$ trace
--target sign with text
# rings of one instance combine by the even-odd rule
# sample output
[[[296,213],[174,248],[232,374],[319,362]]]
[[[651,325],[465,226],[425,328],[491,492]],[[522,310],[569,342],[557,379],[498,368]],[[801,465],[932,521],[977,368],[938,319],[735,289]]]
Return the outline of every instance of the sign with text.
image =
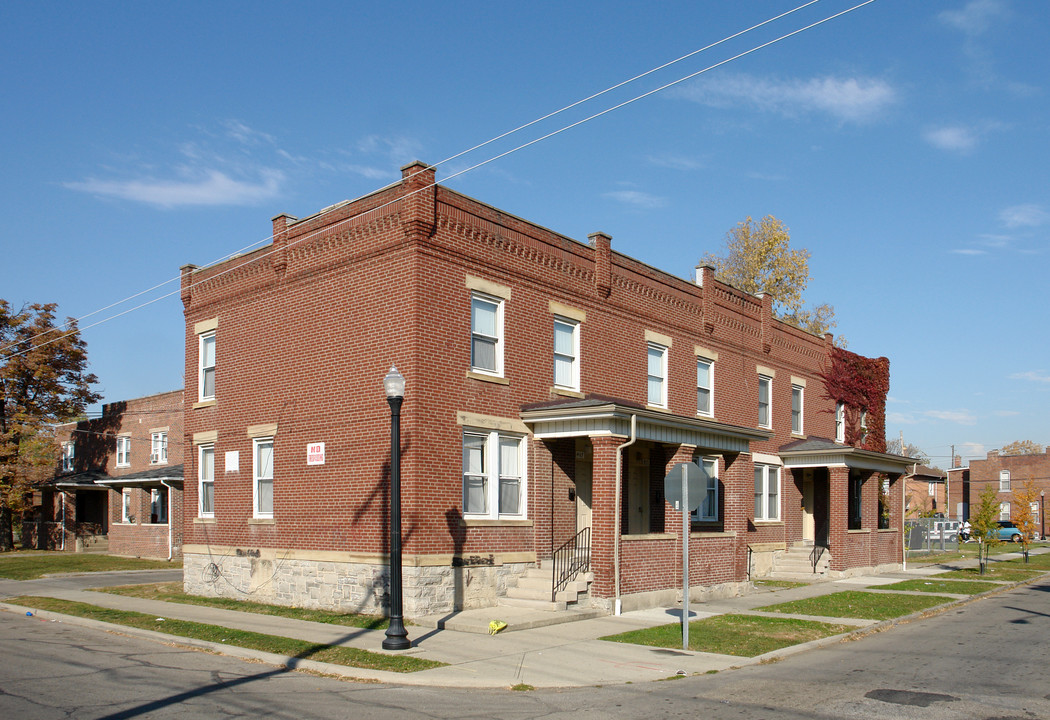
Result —
[[[325,442],[319,442],[317,443],[308,443],[307,448],[307,465],[325,465]]]

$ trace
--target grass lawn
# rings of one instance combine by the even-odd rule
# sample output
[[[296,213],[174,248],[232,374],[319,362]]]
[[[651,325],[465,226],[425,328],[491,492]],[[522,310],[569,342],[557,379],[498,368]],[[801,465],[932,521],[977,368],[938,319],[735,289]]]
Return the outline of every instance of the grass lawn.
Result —
[[[923,566],[933,564],[949,563],[961,559],[976,559],[978,543],[961,543],[957,551],[926,555],[919,553],[909,553],[908,559],[909,565]],[[1014,552],[1020,552],[1021,546],[1013,543],[1002,543],[990,548],[989,555],[993,557]],[[1046,543],[1038,543],[1030,546],[1031,548],[1044,547]],[[1046,562],[1050,563],[1050,555],[1042,555]],[[1031,556],[1033,561],[1038,556]]]
[[[784,589],[788,589],[800,587],[807,585],[807,583],[782,580],[760,579],[753,582],[756,589],[766,589],[774,591]]]
[[[994,583],[971,580],[940,580],[940,575],[924,579],[917,578],[882,586],[879,589],[892,590],[913,591],[973,595],[981,593],[1001,586]]]
[[[832,618],[836,617],[881,620],[905,616],[940,604],[951,602],[951,598],[935,596],[924,596],[856,591],[845,591],[822,596],[772,605],[756,609],[763,611],[809,615]]]
[[[180,560],[171,561],[118,557],[110,555],[57,552],[53,553],[37,553],[26,555],[14,555],[0,554],[0,577],[18,580],[36,579],[48,574],[117,571],[122,570],[167,569],[181,568],[182,564]]]
[[[167,583],[132,585],[100,588],[96,591],[126,596],[210,607],[324,623],[368,629],[385,629],[388,625],[388,620],[384,616],[379,616],[306,609],[266,604],[231,598],[218,598],[204,597],[187,594],[182,591],[182,583]]]
[[[745,657],[752,657],[783,648],[851,631],[853,627],[839,624],[783,618],[767,618],[754,616],[726,614],[690,622],[689,630],[689,650]],[[681,624],[675,623],[603,637],[602,640],[666,648],[682,648]]]
[[[1043,553],[1039,554],[1029,554],[1029,560],[1026,564],[1023,557],[1013,558],[1005,560],[994,560],[988,563],[988,567],[1007,566],[1017,568],[1021,568],[1046,571],[1050,571],[1050,553]]]
[[[994,580],[1015,582],[1026,580],[1045,573],[1047,571],[1028,566],[1011,564],[1003,562],[995,562],[987,565],[984,574],[980,574],[979,568],[967,568],[936,574],[933,579]]]
[[[301,659],[307,659],[353,667],[400,672],[413,672],[445,665],[439,662],[406,655],[390,655],[353,648],[310,643],[306,641],[226,628],[219,626],[172,619],[159,620],[153,615],[104,608],[84,603],[44,597],[23,596],[9,599],[8,602],[33,609],[45,610],[97,620],[109,623],[161,632],[166,634],[274,653]]]

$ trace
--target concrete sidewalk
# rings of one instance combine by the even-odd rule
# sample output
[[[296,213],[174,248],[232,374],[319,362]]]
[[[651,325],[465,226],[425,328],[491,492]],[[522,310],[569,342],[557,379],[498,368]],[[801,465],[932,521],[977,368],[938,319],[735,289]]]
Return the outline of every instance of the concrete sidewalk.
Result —
[[[383,632],[184,604],[134,598],[89,591],[89,587],[181,579],[181,570],[149,573],[107,573],[90,576],[67,576],[31,581],[0,580],[0,597],[40,595],[156,615],[158,632],[143,631],[1,603],[1,609],[22,614],[33,612],[31,621],[48,620],[96,627],[127,634],[144,635],[170,642],[327,674],[404,685],[486,688],[506,688],[520,683],[538,687],[569,687],[658,680],[676,675],[694,675],[757,663],[768,657],[747,658],[602,641],[598,637],[680,621],[681,608],[660,608],[599,617],[584,612],[570,617],[507,606],[465,611],[450,616],[425,618],[408,627],[412,648],[401,653],[448,663],[444,667],[412,673],[397,673],[340,666],[163,635],[163,619],[179,619],[298,639],[319,644],[343,645],[382,653]],[[758,590],[746,596],[691,605],[690,614],[694,620],[725,613],[755,613],[758,607],[842,591],[864,589],[976,564],[974,560],[949,566],[913,567],[907,571],[821,582],[791,589]],[[842,635],[768,653],[769,657],[783,656],[841,640]],[[834,619],[864,631],[894,622]],[[492,619],[506,622],[509,628],[496,635],[482,634]],[[550,624],[552,620],[572,617],[573,621]]]

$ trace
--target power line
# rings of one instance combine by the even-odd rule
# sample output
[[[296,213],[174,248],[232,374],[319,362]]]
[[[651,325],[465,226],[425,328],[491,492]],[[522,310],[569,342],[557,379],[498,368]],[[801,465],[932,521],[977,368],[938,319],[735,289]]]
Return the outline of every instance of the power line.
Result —
[[[856,5],[735,55],[731,57],[598,112],[456,172],[442,179],[446,182],[543,141],[646,98],[765,48],[843,16],[877,0],[865,0]],[[811,0],[802,5],[725,38],[569,105],[447,158],[432,166],[436,167],[593,99],[730,40],[811,5],[820,0]],[[153,304],[181,292],[181,288],[79,328],[86,330]],[[437,185],[437,180],[352,218],[360,219]],[[266,253],[261,254],[209,277],[207,282],[278,252],[276,248]],[[291,247],[334,229],[351,218],[302,236],[283,247]],[[24,350],[8,354],[8,358],[16,357],[75,334],[75,330]],[[274,235],[247,246],[244,250],[229,254],[212,264],[217,264],[263,242],[274,239]],[[33,338],[20,340],[0,348],[2,352],[22,343],[31,341],[48,333],[43,333]],[[88,317],[150,291],[144,291],[83,317]],[[369,192],[373,194],[398,186],[399,181]],[[341,203],[329,211],[317,214],[317,219],[345,205]],[[160,287],[181,278],[180,275],[154,287]],[[188,285],[190,290],[206,280]],[[76,320],[61,327],[76,324]]]

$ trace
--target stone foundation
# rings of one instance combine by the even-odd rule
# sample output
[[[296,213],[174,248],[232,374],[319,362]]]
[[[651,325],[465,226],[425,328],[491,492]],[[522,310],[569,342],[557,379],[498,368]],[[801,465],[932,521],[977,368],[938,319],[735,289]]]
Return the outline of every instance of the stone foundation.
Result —
[[[185,546],[183,555],[184,587],[187,593],[210,597],[224,597],[289,606],[370,614],[385,614],[388,591],[388,568],[384,558],[331,552],[313,553],[267,549],[229,548],[220,553],[214,548],[203,553],[199,547]],[[407,618],[496,605],[499,597],[506,596],[508,579],[521,577],[535,562],[516,562],[489,556],[484,565],[453,565],[452,556],[423,556],[403,565],[402,576],[403,611]]]

